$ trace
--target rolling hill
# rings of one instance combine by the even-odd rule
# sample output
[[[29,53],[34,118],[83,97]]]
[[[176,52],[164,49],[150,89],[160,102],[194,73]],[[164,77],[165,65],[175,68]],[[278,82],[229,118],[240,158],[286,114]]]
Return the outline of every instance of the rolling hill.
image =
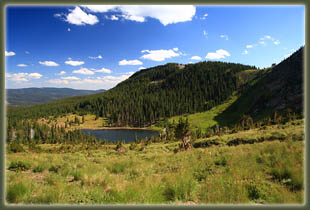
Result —
[[[234,101],[215,115],[213,119],[221,126],[229,126],[238,122],[244,114],[251,116],[255,121],[273,115],[275,111],[284,114],[289,111],[302,115],[302,102],[303,92],[302,88],[303,68],[303,47],[274,67],[265,69],[257,69],[253,66],[221,62],[201,62],[194,64],[183,65],[172,63],[143,70],[135,73],[128,79],[122,82],[115,87],[103,93],[66,98],[22,109],[14,108],[14,112],[9,110],[9,117],[37,118],[51,116],[59,116],[67,113],[84,114],[93,114],[105,118],[111,126],[132,126],[143,127],[152,125],[163,119],[186,114],[203,113],[227,101],[232,95],[236,94]]]
[[[6,96],[7,104],[12,105],[22,106],[27,105],[32,105],[37,104],[46,103],[50,101],[62,98],[85,95],[93,94],[101,92],[103,92],[106,90],[80,90],[68,88],[55,88],[46,87],[42,88],[33,88],[11,89],[6,89]]]

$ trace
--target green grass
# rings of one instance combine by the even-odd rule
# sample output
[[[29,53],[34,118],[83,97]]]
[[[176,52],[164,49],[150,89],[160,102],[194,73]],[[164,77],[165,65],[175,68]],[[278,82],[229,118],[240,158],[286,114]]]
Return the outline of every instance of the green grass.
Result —
[[[146,146],[145,150],[140,151],[142,144],[137,144],[137,148],[130,150],[130,144],[123,144],[126,152],[120,153],[102,144],[99,148],[86,151],[82,150],[80,145],[75,145],[71,153],[59,153],[59,148],[63,145],[40,145],[42,152],[38,153],[28,151],[17,153],[6,153],[6,169],[20,161],[25,164],[31,163],[27,170],[6,170],[6,199],[8,203],[29,204],[170,204],[184,205],[189,204],[253,204],[257,203],[270,204],[303,204],[304,200],[303,174],[304,168],[304,146],[303,135],[304,127],[302,119],[283,125],[268,126],[264,129],[255,129],[232,134],[202,139],[197,139],[195,143],[200,142],[219,141],[219,145],[211,144],[206,147],[197,147],[186,152],[178,150],[180,142],[164,143],[153,143]],[[266,139],[260,143],[242,144],[228,147],[227,143],[237,138],[247,140],[262,138]]]
[[[177,123],[180,117],[184,117],[186,116],[188,118],[191,130],[195,130],[199,128],[204,131],[205,129],[213,126],[217,124],[223,124],[225,120],[223,119],[222,119],[220,123],[218,120],[214,119],[219,115],[225,110],[238,99],[238,97],[235,92],[227,101],[220,105],[216,106],[209,110],[205,112],[198,113],[186,115],[178,116],[173,117],[169,119],[169,122],[173,122],[173,120]]]

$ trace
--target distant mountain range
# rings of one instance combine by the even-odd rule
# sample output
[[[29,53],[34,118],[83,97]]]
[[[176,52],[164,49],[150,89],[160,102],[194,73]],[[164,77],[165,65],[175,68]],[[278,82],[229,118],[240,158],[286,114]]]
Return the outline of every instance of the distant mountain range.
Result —
[[[103,89],[95,90],[82,90],[67,88],[58,88],[48,87],[44,87],[42,88],[32,88],[10,89],[6,89],[6,98],[7,104],[12,105],[20,106],[31,105],[46,103],[56,99],[59,99],[68,97],[77,96],[88,95],[107,91]]]

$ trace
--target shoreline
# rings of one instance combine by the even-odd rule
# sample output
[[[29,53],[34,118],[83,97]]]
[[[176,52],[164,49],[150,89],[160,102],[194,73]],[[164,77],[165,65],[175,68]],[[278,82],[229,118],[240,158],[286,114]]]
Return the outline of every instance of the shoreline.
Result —
[[[88,130],[142,130],[155,131],[160,133],[160,131],[149,128],[140,128],[136,127],[138,128],[132,127],[98,127],[96,128],[81,128],[79,129]]]

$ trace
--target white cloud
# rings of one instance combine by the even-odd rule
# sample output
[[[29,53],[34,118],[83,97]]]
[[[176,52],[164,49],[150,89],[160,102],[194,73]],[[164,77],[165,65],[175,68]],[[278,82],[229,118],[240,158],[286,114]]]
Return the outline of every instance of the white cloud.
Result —
[[[147,69],[145,67],[140,67],[139,70]]]
[[[208,32],[205,30],[203,30],[203,34],[207,39],[208,37]]]
[[[102,59],[102,57],[103,56],[99,55],[94,57],[93,56],[89,56],[88,58],[93,59]]]
[[[100,70],[95,70],[95,72],[107,73],[111,73],[112,71],[109,69],[107,69],[103,67],[104,68],[98,69]]]
[[[74,76],[70,76],[68,77],[61,77],[61,79],[66,80],[80,80],[80,78]]]
[[[35,79],[39,79],[43,76],[41,74],[37,73],[31,73],[27,75],[29,76],[27,77]]]
[[[217,50],[215,51],[217,52],[209,52],[206,56],[205,58],[210,59],[218,59],[225,58],[226,55],[227,57],[231,55],[230,54],[228,51],[221,49]]]
[[[15,52],[11,51],[12,52],[5,51],[5,56],[12,56],[16,55]]]
[[[264,41],[259,41],[259,44],[264,45],[266,45],[266,42]]]
[[[179,56],[181,55],[179,54],[174,51],[170,49],[169,50],[165,50],[161,49],[162,50],[142,50],[141,53],[148,53],[141,56],[141,58],[156,61],[164,61],[166,59]]]
[[[7,79],[13,81],[18,82],[26,82],[30,80],[31,79],[39,79],[43,76],[41,74],[37,73],[26,73],[20,72],[22,73],[16,73],[12,74],[10,73],[6,73],[6,78],[9,78]]]
[[[70,32],[71,30],[72,29],[68,28],[67,31]]]
[[[241,54],[246,55],[248,54],[248,50],[243,50],[245,51]]]
[[[119,65],[142,65],[143,63],[141,61],[137,60],[128,60],[124,59],[124,60],[119,61]]]
[[[202,18],[199,19],[205,20],[207,18],[208,14],[206,14],[208,13],[204,14]]]
[[[64,71],[62,71],[59,73],[55,75],[63,75],[67,73]]]
[[[29,65],[23,64],[17,64],[18,67],[27,67]]]
[[[98,18],[95,16],[94,15],[85,13],[80,7],[75,7],[75,9],[71,10],[69,14],[67,15],[65,20],[70,23],[76,25],[83,25],[88,24],[93,25],[99,22]]]
[[[39,61],[39,64],[46,66],[59,66],[59,64],[58,64],[53,61]]]
[[[86,89],[108,89],[115,86],[119,83],[129,78],[134,72],[128,72],[119,76],[106,76],[102,77],[88,78],[77,81],[72,81],[71,84],[73,88]]]
[[[82,68],[78,70],[74,70],[72,73],[80,74],[87,75],[93,75],[94,73],[94,72],[86,68]]]
[[[111,16],[111,20],[118,20],[119,18],[117,16],[113,15]]]
[[[68,60],[70,61],[65,61],[65,63],[72,66],[77,66],[82,65],[85,63],[82,61],[76,61]]]
[[[119,6],[115,5],[84,5],[82,6],[93,12],[99,12],[104,13],[110,11],[115,11],[123,13],[121,16],[125,19],[134,21],[143,22],[146,20],[146,17],[150,17],[158,20],[164,25],[188,21],[191,21],[194,16],[196,12],[195,6],[189,5],[123,5]]]
[[[54,79],[46,81],[53,84],[61,85],[59,84],[69,84],[68,80]]]
[[[253,48],[255,46],[253,45],[246,45],[246,48]]]
[[[201,57],[199,56],[193,56],[192,55],[191,60],[201,60]]]
[[[178,51],[180,49],[176,48],[173,48],[174,51]]]
[[[227,40],[229,39],[228,36],[229,35],[223,35],[225,34],[221,35],[220,34],[220,38],[223,38]]]
[[[275,45],[279,45],[281,43],[279,42],[281,41],[277,40],[273,42]]]
[[[29,51],[25,51],[25,54],[30,54],[30,52]]]

